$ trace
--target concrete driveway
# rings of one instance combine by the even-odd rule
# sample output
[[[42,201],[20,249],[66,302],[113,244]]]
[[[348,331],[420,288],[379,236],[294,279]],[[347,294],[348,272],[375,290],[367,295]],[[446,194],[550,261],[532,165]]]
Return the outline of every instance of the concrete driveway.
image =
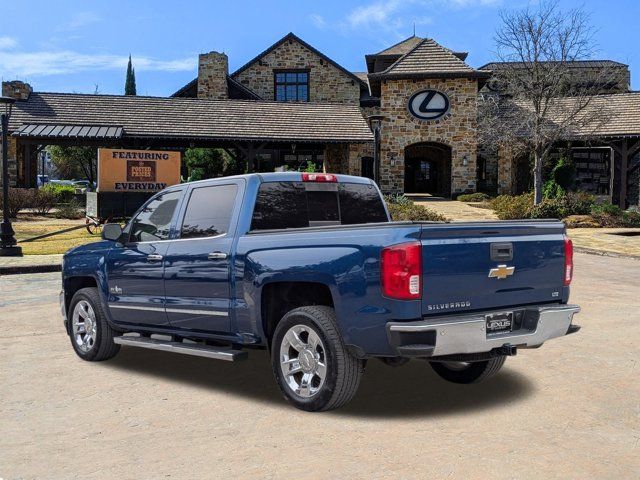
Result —
[[[538,350],[520,351],[492,381],[476,386],[458,386],[441,381],[421,360],[396,369],[371,360],[355,401],[342,410],[319,414],[302,413],[285,404],[276,389],[265,352],[252,352],[248,361],[235,364],[124,347],[115,359],[102,363],[85,363],[76,357],[62,328],[57,302],[59,274],[0,276],[0,478],[181,478],[460,478],[473,479],[502,478],[638,478],[640,474],[640,298],[638,291],[639,261],[578,254],[572,301],[584,307],[577,319],[584,329],[576,335],[552,341]]]

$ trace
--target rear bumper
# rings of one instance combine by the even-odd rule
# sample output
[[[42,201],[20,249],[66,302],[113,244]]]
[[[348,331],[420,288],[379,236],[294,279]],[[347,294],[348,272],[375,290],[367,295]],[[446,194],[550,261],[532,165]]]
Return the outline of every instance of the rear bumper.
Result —
[[[542,345],[545,341],[577,331],[579,327],[572,324],[573,315],[581,311],[578,305],[555,305],[551,306],[535,306],[516,309],[522,311],[524,319],[516,331],[487,335],[485,328],[487,315],[502,312],[500,311],[480,312],[462,316],[446,317],[435,317],[428,320],[413,322],[387,322],[387,335],[392,348],[401,356],[418,356],[423,357],[490,352],[505,346],[534,347]]]

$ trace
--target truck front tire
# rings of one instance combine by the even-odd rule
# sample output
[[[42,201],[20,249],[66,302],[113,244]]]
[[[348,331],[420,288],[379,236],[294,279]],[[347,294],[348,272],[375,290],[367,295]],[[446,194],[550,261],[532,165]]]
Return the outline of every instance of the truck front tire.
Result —
[[[495,375],[501,368],[505,361],[506,356],[500,356],[486,361],[474,362],[430,362],[432,369],[442,378],[453,383],[464,384],[479,383]]]
[[[324,306],[306,306],[294,309],[287,313],[276,326],[271,343],[271,352],[272,366],[277,383],[285,397],[293,406],[306,411],[324,411],[338,408],[348,403],[354,396],[358,388],[364,369],[364,361],[351,355],[345,346],[337,327],[335,313],[332,308]]]
[[[116,334],[106,320],[98,290],[94,288],[82,288],[75,293],[70,303],[68,311],[69,333],[72,345],[77,355],[82,359],[88,361],[100,361],[109,359],[116,355],[121,347],[112,341]]]

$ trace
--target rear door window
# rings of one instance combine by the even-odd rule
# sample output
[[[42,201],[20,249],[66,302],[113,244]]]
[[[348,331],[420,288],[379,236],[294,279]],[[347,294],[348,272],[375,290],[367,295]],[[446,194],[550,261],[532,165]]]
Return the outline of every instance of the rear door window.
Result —
[[[238,189],[237,185],[229,184],[194,188],[191,192],[185,213],[181,229],[181,238],[196,238],[218,236],[228,232]]]

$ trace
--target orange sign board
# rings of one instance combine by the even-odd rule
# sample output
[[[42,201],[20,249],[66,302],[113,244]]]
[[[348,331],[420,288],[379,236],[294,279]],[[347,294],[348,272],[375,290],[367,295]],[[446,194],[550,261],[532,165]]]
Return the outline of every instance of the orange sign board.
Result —
[[[180,172],[181,156],[180,152],[170,151],[137,150],[115,149],[108,149],[100,148],[98,152],[98,179],[97,188],[98,192],[116,191],[120,192],[135,191],[158,191],[180,182]]]

